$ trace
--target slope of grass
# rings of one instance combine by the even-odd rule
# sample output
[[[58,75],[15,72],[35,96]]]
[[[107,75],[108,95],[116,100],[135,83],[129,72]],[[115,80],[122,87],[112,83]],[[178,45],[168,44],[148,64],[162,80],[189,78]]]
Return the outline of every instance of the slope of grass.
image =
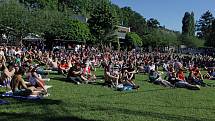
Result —
[[[151,84],[146,82],[147,76],[145,75],[137,75],[137,84],[141,86],[139,90],[135,91],[122,92],[114,91],[114,89],[103,87],[99,78],[98,84],[76,85],[65,81],[62,76],[55,75],[51,75],[51,81],[47,84],[54,86],[49,90],[50,96],[42,100],[38,101],[20,100],[8,98],[3,98],[11,103],[7,105],[0,105],[0,121],[62,121],[60,120],[69,121],[106,121],[141,121],[139,120],[148,121],[215,121],[215,106],[214,95],[215,88],[211,87],[202,88],[198,91],[194,91],[183,89],[171,89]],[[100,78],[103,72],[99,70],[96,75]],[[215,84],[215,81],[208,81],[206,82]]]

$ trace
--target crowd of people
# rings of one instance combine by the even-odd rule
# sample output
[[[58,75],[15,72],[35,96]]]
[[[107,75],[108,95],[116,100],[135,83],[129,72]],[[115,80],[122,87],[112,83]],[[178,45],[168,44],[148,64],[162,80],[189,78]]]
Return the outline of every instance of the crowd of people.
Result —
[[[44,76],[47,75],[47,70],[55,71],[59,74],[61,74],[69,81],[76,84],[87,84],[96,82],[97,78],[95,72],[97,68],[103,68],[104,72],[104,84],[121,91],[126,90],[138,89],[141,85],[136,84],[135,80],[135,76],[137,73],[148,74],[148,78],[149,82],[171,88],[185,88],[195,90],[199,90],[201,86],[209,86],[202,80],[207,79],[215,79],[215,73],[214,68],[215,60],[212,56],[194,55],[188,55],[169,53],[152,52],[152,53],[134,51],[136,49],[129,51],[118,51],[107,48],[101,50],[95,47],[83,46],[77,46],[72,50],[68,51],[64,49],[56,51],[39,50],[36,46],[27,48],[23,47],[21,48],[13,46],[5,46],[0,47],[0,70],[1,68],[0,84],[12,90],[13,94],[22,96],[35,95],[47,95],[47,90],[45,87],[45,81]],[[202,68],[208,71],[208,73],[203,75],[201,72]],[[189,75],[185,75],[187,71]]]

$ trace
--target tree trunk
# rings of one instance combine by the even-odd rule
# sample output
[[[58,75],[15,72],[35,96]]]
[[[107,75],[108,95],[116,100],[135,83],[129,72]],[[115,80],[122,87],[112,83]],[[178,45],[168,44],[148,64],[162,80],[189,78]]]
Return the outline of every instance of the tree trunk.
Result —
[[[121,40],[117,39],[118,49],[119,52],[120,50],[120,41]]]
[[[100,42],[101,48],[102,50],[100,51],[104,52],[104,46],[101,40]]]

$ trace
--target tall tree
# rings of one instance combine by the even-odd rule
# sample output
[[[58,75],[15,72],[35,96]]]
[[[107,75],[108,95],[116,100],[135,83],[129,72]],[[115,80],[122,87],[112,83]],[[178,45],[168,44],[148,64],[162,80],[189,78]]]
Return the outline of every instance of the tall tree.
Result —
[[[195,23],[194,12],[191,12],[190,21],[190,28],[189,35],[191,36],[195,36]]]
[[[191,15],[189,12],[185,12],[184,16],[182,20],[182,34],[185,35],[190,36],[194,36],[195,34],[195,23],[194,20],[195,22],[194,18],[194,14],[192,11]]]
[[[106,45],[110,44],[113,39],[114,38],[117,27],[118,20],[117,22],[117,20],[115,11],[113,11],[110,7],[110,3],[108,2],[104,2],[99,6],[97,7],[91,15],[91,17],[88,21],[91,32],[96,38],[103,48],[104,43]]]
[[[207,45],[205,46],[214,47],[215,47],[215,18],[212,22],[211,28],[208,39],[207,39],[205,44]]]
[[[199,38],[207,40],[209,39],[209,34],[211,31],[212,22],[214,19],[214,18],[211,12],[210,11],[206,11],[197,22],[196,27],[197,25],[197,34]]]

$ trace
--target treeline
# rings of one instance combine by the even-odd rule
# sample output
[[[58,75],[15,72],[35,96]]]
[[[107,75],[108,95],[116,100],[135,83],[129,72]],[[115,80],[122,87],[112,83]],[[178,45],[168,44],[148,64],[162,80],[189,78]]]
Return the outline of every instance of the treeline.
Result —
[[[195,26],[194,13],[186,12],[183,21],[182,33],[166,29],[164,26],[161,26],[159,21],[153,18],[147,20],[140,14],[128,7],[121,8],[107,0],[2,0],[0,3],[0,33],[15,34],[18,40],[20,40],[29,33],[33,33],[38,34],[45,38],[49,43],[55,39],[73,40],[78,42],[82,42],[92,44],[98,44],[102,46],[107,46],[112,43],[120,45],[116,33],[118,25],[119,26],[131,27],[131,33],[126,34],[126,44],[134,46],[150,46],[154,47],[177,46],[181,44],[185,44],[192,47],[204,46],[204,42],[208,45],[213,45],[211,36],[214,36],[214,23],[211,19],[206,28],[204,25],[205,17],[202,17],[197,23],[198,26]],[[88,19],[87,23],[76,19],[77,16],[84,16]],[[197,37],[195,33],[197,33]]]
[[[185,13],[183,18],[182,21],[183,26],[182,27],[181,42],[183,42],[185,45],[197,47],[201,46],[214,47],[215,47],[215,20],[211,12],[210,11],[206,11],[200,18],[199,20],[195,22],[194,15],[194,14],[192,11],[191,13],[187,12]]]

